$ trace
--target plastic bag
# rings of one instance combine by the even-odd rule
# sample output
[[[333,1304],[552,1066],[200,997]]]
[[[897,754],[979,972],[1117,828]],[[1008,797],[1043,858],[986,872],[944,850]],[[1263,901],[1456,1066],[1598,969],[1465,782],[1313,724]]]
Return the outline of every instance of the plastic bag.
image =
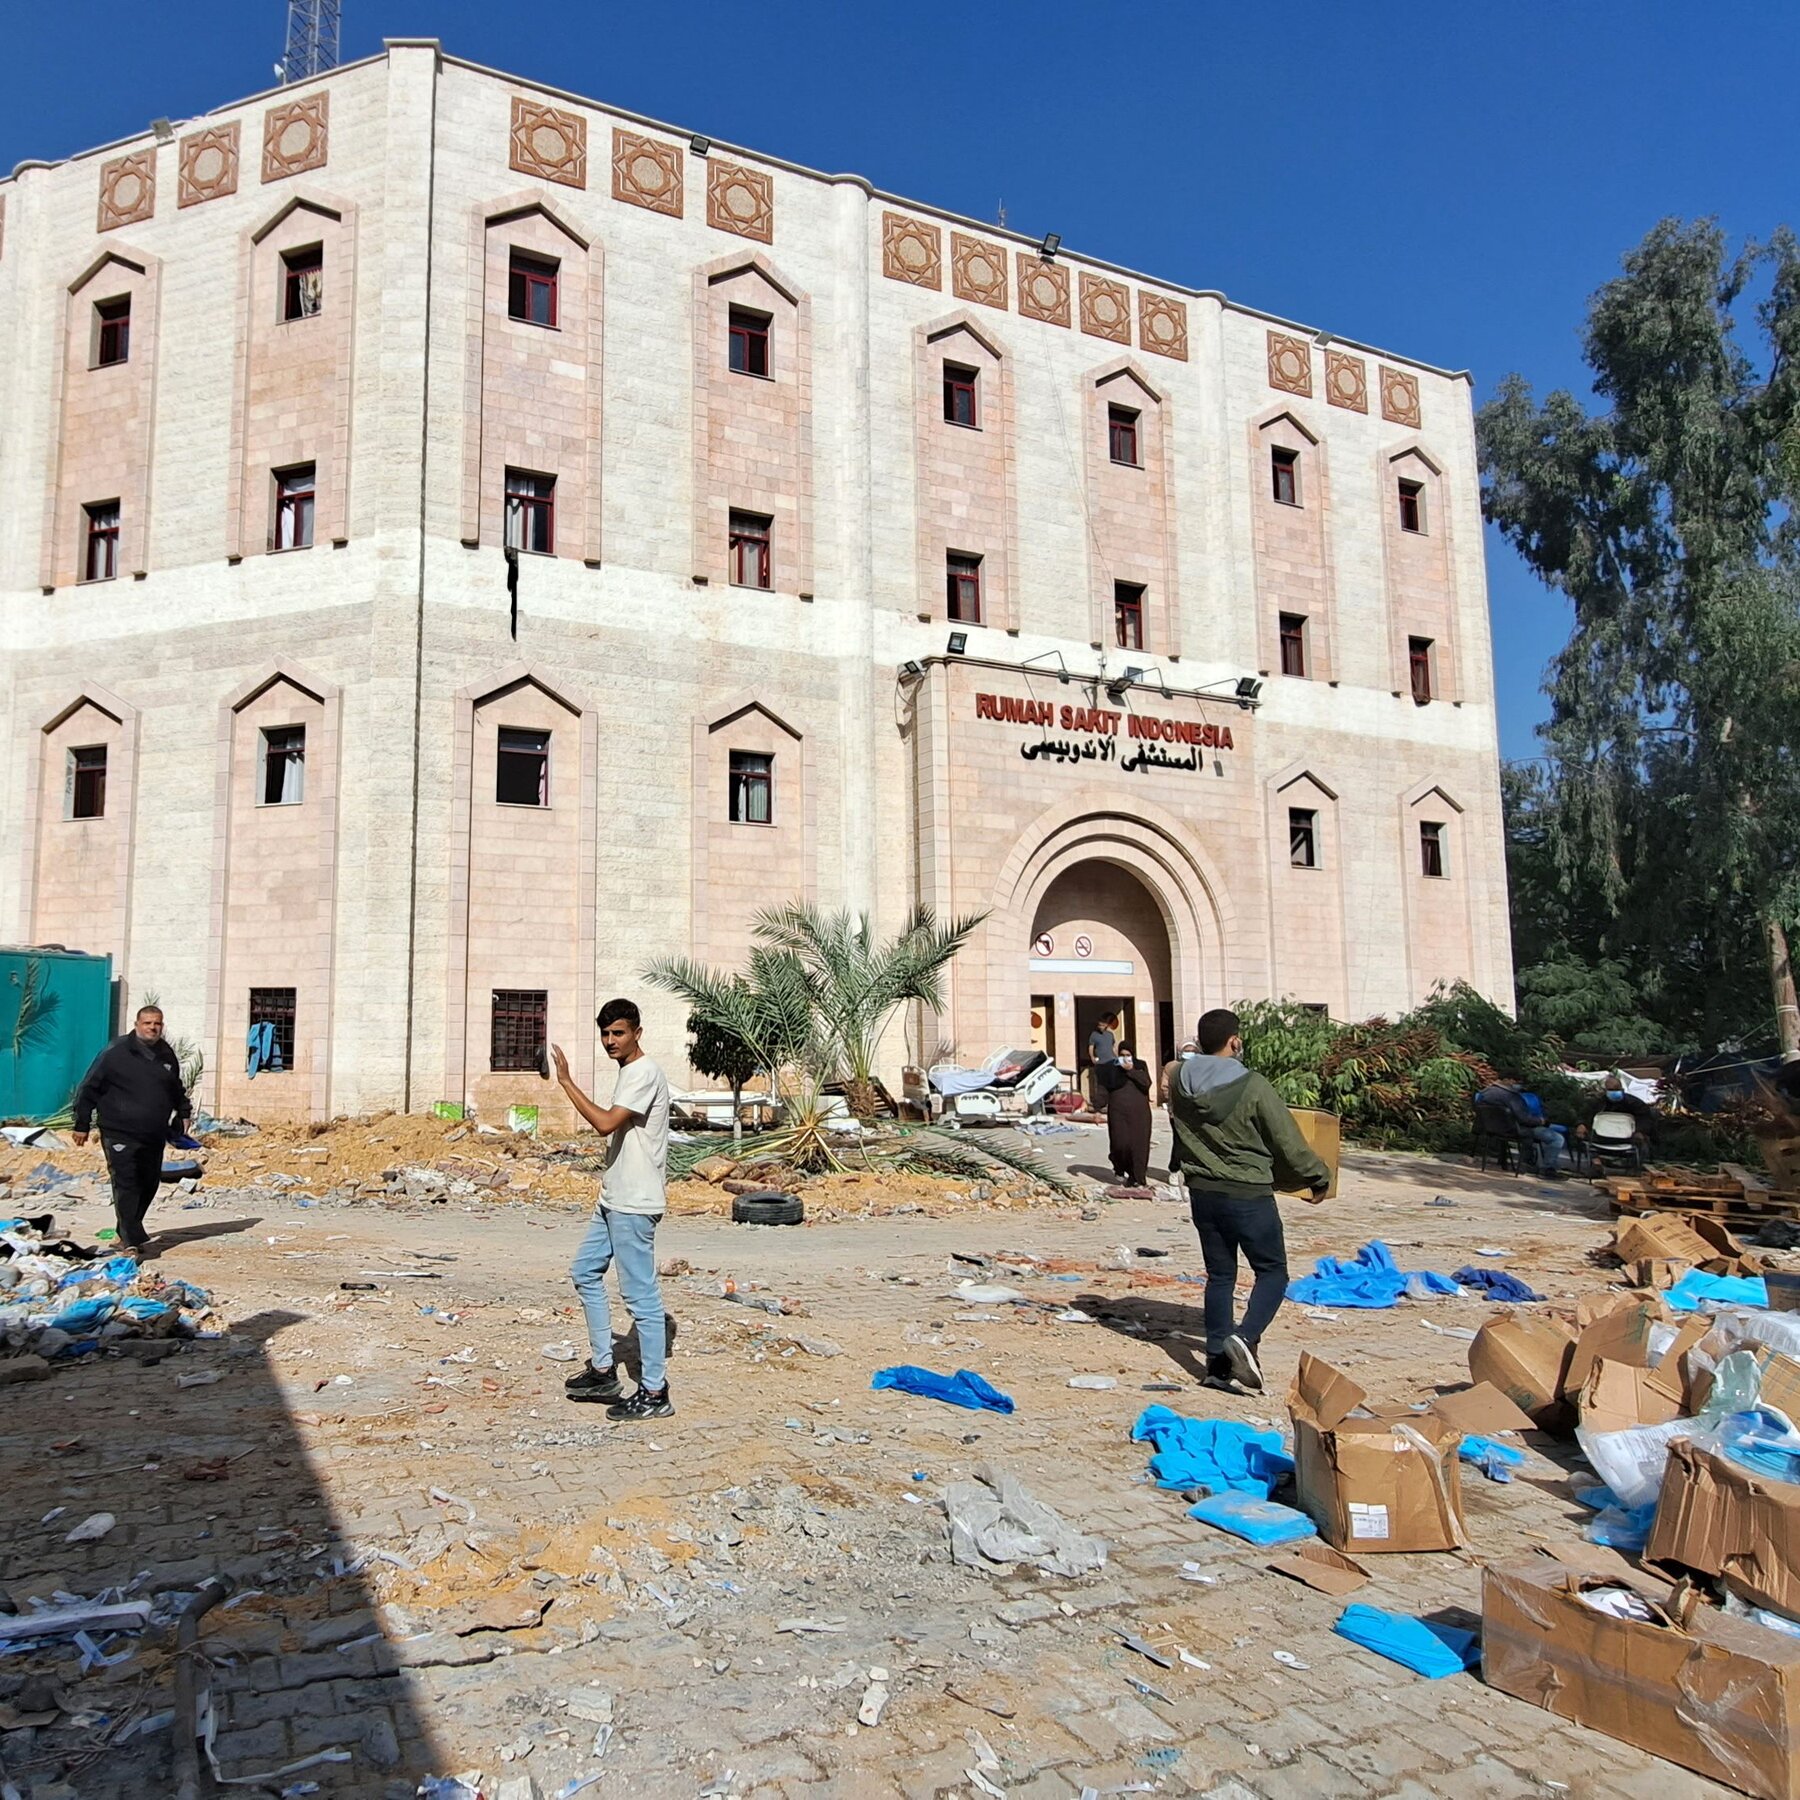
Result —
[[[1699,1436],[1708,1430],[1702,1419],[1688,1418],[1657,1425],[1603,1433],[1578,1428],[1577,1440],[1589,1463],[1624,1508],[1630,1511],[1653,1503],[1659,1495],[1670,1444],[1678,1439]]]
[[[1715,1370],[1713,1384],[1699,1416],[1710,1426],[1715,1427],[1727,1416],[1756,1409],[1760,1399],[1761,1367],[1755,1355],[1747,1351],[1735,1351],[1724,1357]]]
[[[1312,1519],[1294,1509],[1240,1492],[1230,1491],[1203,1499],[1189,1509],[1188,1516],[1212,1525],[1258,1546],[1279,1545],[1317,1536],[1317,1528]]]
[[[1786,1415],[1771,1407],[1761,1407],[1731,1414],[1720,1421],[1716,1433],[1717,1449],[1732,1461],[1760,1475],[1789,1483],[1800,1483],[1800,1435]]]
[[[952,1559],[964,1565],[988,1569],[1027,1561],[1045,1573],[1072,1578],[1103,1568],[1109,1550],[1105,1541],[1076,1531],[1055,1510],[1035,1497],[1011,1474],[981,1465],[974,1470],[975,1481],[950,1485],[943,1500],[949,1524]]]
[[[1657,1509],[1656,1501],[1632,1510],[1616,1505],[1601,1509],[1588,1524],[1585,1534],[1589,1541],[1629,1554],[1640,1554],[1647,1544]]]

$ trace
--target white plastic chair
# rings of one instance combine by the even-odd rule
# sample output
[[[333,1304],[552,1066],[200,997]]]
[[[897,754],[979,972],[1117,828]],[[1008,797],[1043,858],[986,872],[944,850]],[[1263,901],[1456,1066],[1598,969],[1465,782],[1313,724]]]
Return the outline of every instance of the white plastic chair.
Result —
[[[1622,1110],[1602,1110],[1596,1114],[1589,1128],[1588,1142],[1590,1154],[1596,1164],[1619,1162],[1641,1172],[1644,1166],[1642,1143],[1636,1118],[1630,1113]]]

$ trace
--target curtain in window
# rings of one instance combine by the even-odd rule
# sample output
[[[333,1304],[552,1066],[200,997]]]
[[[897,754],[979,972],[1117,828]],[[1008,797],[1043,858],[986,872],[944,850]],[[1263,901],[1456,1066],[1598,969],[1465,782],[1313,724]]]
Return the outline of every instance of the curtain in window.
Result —
[[[303,799],[303,783],[304,765],[303,752],[295,748],[283,752],[282,780],[280,798],[282,804],[297,804]]]
[[[323,271],[319,269],[297,271],[294,278],[299,317],[310,317],[318,315],[322,311]]]

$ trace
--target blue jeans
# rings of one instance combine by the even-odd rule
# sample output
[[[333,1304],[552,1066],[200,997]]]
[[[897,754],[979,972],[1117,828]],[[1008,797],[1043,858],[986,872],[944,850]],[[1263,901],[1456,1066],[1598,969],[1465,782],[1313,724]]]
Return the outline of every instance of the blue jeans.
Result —
[[[612,1211],[599,1206],[571,1265],[571,1277],[586,1316],[593,1366],[603,1371],[613,1364],[613,1345],[610,1310],[603,1275],[616,1257],[621,1296],[638,1330],[642,1386],[659,1391],[666,1385],[666,1325],[664,1305],[656,1274],[654,1235],[661,1216]]]
[[[1288,1275],[1282,1219],[1274,1196],[1239,1199],[1190,1187],[1190,1208],[1201,1246],[1206,1273],[1203,1307],[1208,1356],[1222,1354],[1226,1339],[1235,1333],[1254,1351],[1286,1296]],[[1235,1293],[1240,1249],[1255,1278],[1242,1322],[1235,1321]]]
[[[1562,1130],[1548,1125],[1534,1128],[1525,1128],[1525,1135],[1536,1144],[1539,1171],[1546,1174],[1555,1173],[1560,1167],[1567,1150],[1566,1140]]]

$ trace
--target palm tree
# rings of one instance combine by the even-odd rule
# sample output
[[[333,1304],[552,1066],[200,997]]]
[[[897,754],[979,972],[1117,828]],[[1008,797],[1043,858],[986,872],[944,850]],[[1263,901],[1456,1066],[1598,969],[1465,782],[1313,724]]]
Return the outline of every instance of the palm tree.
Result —
[[[753,924],[754,935],[773,952],[792,958],[804,972],[813,993],[818,1035],[831,1074],[842,1078],[850,1108],[860,1118],[872,1117],[876,1109],[874,1071],[881,1040],[897,1009],[911,1001],[942,1008],[942,973],[987,915],[983,912],[941,926],[930,906],[917,906],[900,932],[890,942],[876,942],[867,915],[825,911],[805,901],[760,911]]]

